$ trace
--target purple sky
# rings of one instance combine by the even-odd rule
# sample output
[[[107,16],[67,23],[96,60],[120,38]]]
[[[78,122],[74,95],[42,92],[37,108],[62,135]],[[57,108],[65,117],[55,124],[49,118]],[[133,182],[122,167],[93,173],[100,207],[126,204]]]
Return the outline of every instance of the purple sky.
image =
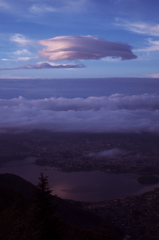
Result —
[[[81,78],[94,77],[159,77],[158,67],[159,39],[159,17],[158,13],[159,5],[159,0],[70,0],[66,1],[62,0],[15,0],[0,0],[0,18],[1,22],[0,39],[0,78],[73,78],[77,77]]]

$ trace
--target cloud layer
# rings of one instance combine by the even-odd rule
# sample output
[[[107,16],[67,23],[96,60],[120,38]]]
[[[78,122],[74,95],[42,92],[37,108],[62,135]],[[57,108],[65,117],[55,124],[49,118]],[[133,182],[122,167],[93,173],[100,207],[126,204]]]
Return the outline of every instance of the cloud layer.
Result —
[[[150,95],[146,94],[140,95],[128,96],[116,94],[106,97],[99,97],[77,98],[72,99],[68,98],[48,98],[36,100],[31,100],[20,97],[12,99],[0,99],[0,127],[1,131],[7,129],[15,127],[22,130],[29,129],[49,129],[53,131],[67,131],[112,132],[159,132],[159,95]]]
[[[38,41],[39,44],[46,47],[41,51],[39,51],[39,55],[41,58],[48,59],[53,61],[64,60],[72,60],[83,59],[81,60],[93,59],[97,60],[106,57],[118,57],[122,59],[123,60],[128,60],[136,58],[136,56],[132,53],[131,48],[132,47],[125,43],[107,41],[104,39],[92,36],[61,36],[53,38],[49,39],[43,40]]]
[[[132,47],[125,43],[107,41],[98,37],[92,36],[62,36],[44,40],[40,40],[36,42],[33,40],[27,39],[24,35],[20,34],[14,34],[10,39],[11,42],[18,44],[18,49],[10,54],[11,58],[4,58],[0,60],[5,61],[27,61],[38,58],[50,60],[47,62],[42,62],[33,64],[29,64],[16,67],[12,67],[0,68],[0,71],[5,70],[31,69],[57,68],[81,68],[86,66],[78,60],[98,60],[102,59],[105,61],[110,61],[129,60],[137,57],[132,53],[131,49]],[[69,64],[64,63],[58,64],[51,61],[66,61],[64,60],[71,61],[75,61],[75,63],[67,63]],[[32,53],[33,49],[41,46],[41,45],[46,47],[36,53]],[[30,49],[29,50],[25,48],[27,45]]]
[[[76,64],[57,64],[49,62],[40,62],[42,63],[32,64],[27,64],[22,66],[11,68],[0,68],[0,71],[5,70],[11,70],[26,69],[50,69],[48,68],[52,69],[50,68],[55,69],[66,69],[71,68],[69,69],[77,68],[81,68],[85,67],[82,63]]]

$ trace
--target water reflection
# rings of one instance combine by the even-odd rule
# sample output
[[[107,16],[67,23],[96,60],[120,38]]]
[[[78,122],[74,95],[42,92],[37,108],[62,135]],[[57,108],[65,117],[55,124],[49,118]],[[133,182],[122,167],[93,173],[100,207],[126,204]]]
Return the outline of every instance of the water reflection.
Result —
[[[5,163],[0,167],[0,173],[11,173],[16,174],[33,183],[34,184],[38,184],[38,178],[42,172],[49,177],[49,182],[50,186],[53,191],[53,194],[55,194],[62,198],[69,199],[85,201],[100,201],[114,199],[136,194],[143,192],[148,191],[159,185],[159,184],[151,186],[144,186],[137,181],[137,174],[106,174],[98,171],[84,172],[75,172],[67,173],[59,171],[50,167],[38,166],[34,164],[36,158],[31,158],[31,157],[24,160]]]

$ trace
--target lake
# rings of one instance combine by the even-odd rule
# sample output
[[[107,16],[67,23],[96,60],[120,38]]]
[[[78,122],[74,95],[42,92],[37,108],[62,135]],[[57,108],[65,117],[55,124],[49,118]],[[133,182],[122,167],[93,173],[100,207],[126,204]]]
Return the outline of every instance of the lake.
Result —
[[[142,185],[137,181],[138,175],[136,174],[107,174],[103,172],[98,171],[74,172],[69,173],[60,171],[51,167],[38,166],[34,164],[35,158],[30,157],[20,161],[16,161],[8,162],[2,164],[0,169],[0,173],[10,173],[18,175],[29,181],[36,185],[41,172],[49,178],[49,183],[50,187],[56,195],[64,199],[69,199],[81,201],[99,201],[110,200],[141,193],[151,190],[159,185],[159,184],[148,186]]]

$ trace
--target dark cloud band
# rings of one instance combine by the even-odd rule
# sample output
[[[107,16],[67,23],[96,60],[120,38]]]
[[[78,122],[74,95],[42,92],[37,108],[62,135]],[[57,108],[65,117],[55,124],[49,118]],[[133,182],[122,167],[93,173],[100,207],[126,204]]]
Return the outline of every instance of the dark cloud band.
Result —
[[[27,64],[19,67],[11,68],[0,68],[0,71],[5,70],[11,70],[26,69],[50,69],[48,68],[53,69],[66,69],[71,68],[69,69],[74,68],[81,68],[85,67],[82,63],[76,64],[56,64],[52,63],[42,62],[43,63],[31,64]]]

